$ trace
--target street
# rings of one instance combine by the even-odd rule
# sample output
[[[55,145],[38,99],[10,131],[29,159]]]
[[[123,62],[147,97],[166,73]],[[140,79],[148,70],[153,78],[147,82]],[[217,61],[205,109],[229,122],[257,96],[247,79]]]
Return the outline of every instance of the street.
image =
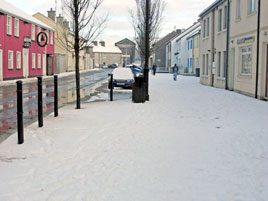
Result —
[[[60,115],[57,119],[50,115],[45,119],[45,126],[37,129],[37,122],[25,128],[25,143],[17,146],[17,137],[15,133],[0,145],[0,200],[11,201],[107,201],[218,201],[265,201],[268,197],[268,159],[267,154],[268,106],[266,102],[242,95],[233,92],[201,85],[197,77],[179,76],[177,81],[173,81],[172,74],[156,74],[156,76],[150,75],[150,101],[143,104],[133,104],[130,98],[121,100],[115,95],[115,101],[111,102],[107,101],[108,93],[104,93],[83,104],[83,109],[75,110],[73,105],[68,105],[60,109]],[[120,92],[128,94],[128,90]]]

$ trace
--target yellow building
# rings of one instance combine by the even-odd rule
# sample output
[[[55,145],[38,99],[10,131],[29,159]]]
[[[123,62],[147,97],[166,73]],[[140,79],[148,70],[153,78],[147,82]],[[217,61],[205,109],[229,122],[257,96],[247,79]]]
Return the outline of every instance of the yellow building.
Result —
[[[67,47],[65,39],[67,35],[69,41],[74,41],[73,36],[69,30],[69,22],[67,22],[60,14],[57,18],[56,16],[56,12],[51,9],[52,10],[48,11],[48,16],[46,16],[38,12],[32,16],[53,28],[56,32],[55,37],[55,73],[60,73],[70,71],[74,71],[75,69],[75,56],[74,51]],[[92,62],[88,52],[85,47],[85,50],[80,51],[79,68],[80,70],[84,70],[92,68]]]

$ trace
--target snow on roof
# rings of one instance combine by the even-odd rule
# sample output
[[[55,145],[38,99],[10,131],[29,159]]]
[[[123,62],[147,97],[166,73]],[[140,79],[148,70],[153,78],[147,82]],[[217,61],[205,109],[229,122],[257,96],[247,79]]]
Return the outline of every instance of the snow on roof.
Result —
[[[10,15],[14,17],[18,17],[20,19],[42,27],[43,28],[51,30],[55,31],[54,30],[54,29],[30,15],[18,8],[3,0],[0,0],[0,12]]]
[[[111,45],[105,46],[97,45],[99,46],[94,46],[93,48],[93,52],[96,53],[96,52],[105,53],[122,53],[122,52],[117,46]]]

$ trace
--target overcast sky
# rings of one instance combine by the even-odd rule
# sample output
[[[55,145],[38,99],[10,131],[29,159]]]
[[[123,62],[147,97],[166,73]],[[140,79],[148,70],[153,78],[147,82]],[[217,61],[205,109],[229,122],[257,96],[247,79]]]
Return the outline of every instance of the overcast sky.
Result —
[[[106,26],[105,32],[100,39],[102,39],[109,43],[110,42],[116,42],[124,38],[133,39],[133,31],[130,22],[129,10],[135,6],[135,0],[104,0],[103,4],[100,11],[103,12],[109,12],[109,17],[110,19]],[[216,0],[166,0],[167,5],[164,14],[164,19],[163,28],[161,34],[163,36],[172,31],[176,28],[186,28],[198,20],[198,16],[202,10],[203,10]],[[55,2],[57,2],[57,13],[61,13],[61,5],[60,7],[61,0],[5,0],[8,2],[25,11],[30,14],[33,14],[37,12],[40,12],[47,15],[47,12],[51,7],[56,9]]]

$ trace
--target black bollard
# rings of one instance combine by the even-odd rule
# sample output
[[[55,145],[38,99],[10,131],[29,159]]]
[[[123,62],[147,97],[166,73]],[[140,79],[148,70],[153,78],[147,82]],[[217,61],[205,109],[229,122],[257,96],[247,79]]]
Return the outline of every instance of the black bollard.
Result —
[[[23,94],[22,85],[22,81],[18,81],[16,82],[17,84],[17,124],[18,140],[18,144],[23,144],[24,140],[24,136],[23,123]]]
[[[43,103],[42,88],[42,77],[38,77],[38,125],[39,127],[43,127]]]
[[[58,76],[56,75],[54,75],[54,117],[57,117],[58,115]]]
[[[110,78],[109,86],[110,90],[110,101],[113,101],[113,74],[109,74]]]

